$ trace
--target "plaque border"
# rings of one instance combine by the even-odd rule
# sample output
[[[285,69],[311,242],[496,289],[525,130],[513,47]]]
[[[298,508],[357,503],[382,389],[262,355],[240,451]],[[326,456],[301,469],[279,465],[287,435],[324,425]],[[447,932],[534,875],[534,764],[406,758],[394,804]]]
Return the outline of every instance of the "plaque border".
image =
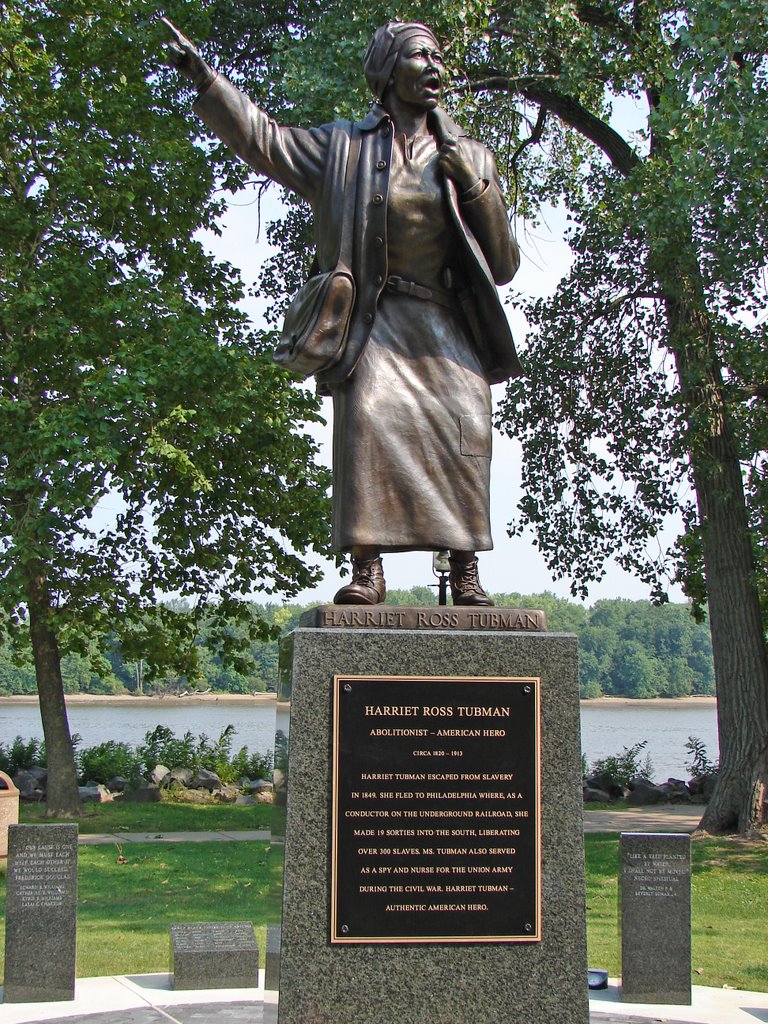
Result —
[[[332,791],[331,796],[330,941],[332,945],[455,944],[471,945],[483,944],[536,943],[542,941],[541,905],[542,901],[541,856],[542,839],[541,830],[541,676],[515,676],[389,675],[334,673],[332,685],[332,699],[331,773]],[[536,931],[528,936],[426,936],[350,937],[340,934],[336,913],[337,899],[339,813],[339,727],[340,723],[339,696],[343,682],[367,681],[396,682],[439,680],[449,682],[516,683],[533,685],[535,702],[534,713],[535,741],[534,792],[533,806],[535,830],[534,858],[536,925]]]

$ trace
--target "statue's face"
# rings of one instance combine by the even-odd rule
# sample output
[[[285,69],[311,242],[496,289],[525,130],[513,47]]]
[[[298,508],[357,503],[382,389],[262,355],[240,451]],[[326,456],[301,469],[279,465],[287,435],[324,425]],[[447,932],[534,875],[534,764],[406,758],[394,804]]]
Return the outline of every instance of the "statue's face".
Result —
[[[406,105],[429,111],[439,104],[445,74],[445,68],[441,51],[436,48],[434,39],[427,34],[411,36],[398,55],[389,89]]]

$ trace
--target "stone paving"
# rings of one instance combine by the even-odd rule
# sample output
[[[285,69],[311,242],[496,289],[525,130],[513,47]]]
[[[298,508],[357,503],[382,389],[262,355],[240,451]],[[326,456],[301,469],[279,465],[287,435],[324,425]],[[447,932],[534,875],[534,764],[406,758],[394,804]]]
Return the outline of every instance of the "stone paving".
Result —
[[[48,1020],[48,1024],[266,1024],[270,1017],[264,1015],[264,1004],[255,1000],[247,1002],[192,1004],[167,1007],[142,1007],[88,1014]]]
[[[177,843],[196,842],[221,842],[250,841],[269,842],[272,834],[267,830],[240,830],[236,831],[197,831],[175,832],[124,832],[89,834],[80,834],[79,845],[95,845],[116,843],[125,844],[151,842]]]
[[[584,832],[694,832],[705,810],[704,806],[688,804],[676,804],[617,810],[584,811]]]

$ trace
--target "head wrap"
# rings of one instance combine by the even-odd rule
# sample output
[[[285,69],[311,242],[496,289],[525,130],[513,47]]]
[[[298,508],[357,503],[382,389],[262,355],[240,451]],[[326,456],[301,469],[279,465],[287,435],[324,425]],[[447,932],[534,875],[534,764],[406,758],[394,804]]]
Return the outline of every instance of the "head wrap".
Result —
[[[376,97],[382,99],[393,72],[399,54],[410,38],[416,35],[426,35],[434,41],[435,47],[439,49],[439,44],[432,30],[420,23],[405,23],[392,21],[376,30],[368,46],[364,59],[364,73],[369,86]]]

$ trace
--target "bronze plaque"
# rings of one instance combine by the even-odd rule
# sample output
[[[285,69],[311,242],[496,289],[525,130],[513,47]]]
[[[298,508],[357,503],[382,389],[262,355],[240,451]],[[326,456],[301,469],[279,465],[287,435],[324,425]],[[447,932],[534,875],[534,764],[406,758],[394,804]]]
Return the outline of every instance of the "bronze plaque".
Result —
[[[331,943],[456,943],[540,941],[540,766],[539,679],[531,678],[334,677],[331,911]]]

